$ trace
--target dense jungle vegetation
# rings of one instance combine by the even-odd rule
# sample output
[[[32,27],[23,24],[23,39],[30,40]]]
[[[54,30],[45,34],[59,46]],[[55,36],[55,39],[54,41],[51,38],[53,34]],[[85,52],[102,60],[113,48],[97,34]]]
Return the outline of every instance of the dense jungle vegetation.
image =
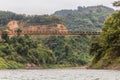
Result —
[[[0,48],[1,63],[0,68],[20,68],[25,67],[25,65],[26,63],[33,64],[40,66],[44,66],[45,65],[49,67],[50,67],[50,65],[54,65],[59,67],[66,66],[76,66],[83,65],[87,64],[90,58],[89,54],[87,54],[88,48],[86,52],[86,48],[81,46],[84,45],[87,43],[89,44],[90,42],[85,41],[86,37],[87,36],[82,37],[82,39],[79,38],[82,36],[74,37],[76,38],[72,37],[58,36],[54,36],[43,38],[40,37],[36,39],[32,39],[34,38],[27,35],[23,36],[19,35],[19,36],[8,37],[7,34],[3,34],[5,35],[2,35],[2,40],[3,38],[4,42],[1,42],[0,45],[1,45]],[[80,45],[81,47],[79,47]],[[53,67],[55,66],[51,66]],[[86,53],[86,56],[85,54]]]
[[[102,32],[100,36],[101,37],[94,38],[94,42],[91,46],[91,54],[95,56],[93,59],[91,67],[94,68],[105,68],[112,69],[110,68],[115,69],[120,69],[120,65],[119,67],[120,63],[120,10],[118,10],[106,18],[105,23],[104,21],[104,26],[102,30]],[[115,6],[120,6],[120,1],[117,1],[112,4]]]
[[[111,8],[105,6],[99,5],[100,6],[95,6],[83,7],[79,6],[78,9],[74,10],[66,10],[56,11],[54,15],[58,16],[59,17],[64,21],[67,28],[72,31],[74,30],[75,31],[100,31],[103,26],[104,21],[106,17],[107,16],[113,12],[114,10]]]
[[[20,35],[12,36],[8,36],[7,34],[3,34],[2,36],[1,34],[0,45],[0,67],[1,69],[10,68],[24,68],[27,63],[32,64],[34,64],[38,66],[48,67],[52,67],[71,66],[75,66],[86,65],[90,62],[92,57],[91,56],[89,53],[89,52],[91,41],[90,41],[92,36],[86,36],[84,35],[76,36],[35,36],[23,35],[25,36]],[[8,22],[12,20],[18,20],[22,22],[26,22],[25,26],[26,25],[44,25],[57,24],[59,23],[64,24],[67,26],[68,30],[77,31],[93,31],[97,30],[100,31],[103,25],[103,23],[106,17],[107,16],[114,11],[113,9],[103,6],[95,6],[91,7],[78,7],[78,10],[64,10],[55,12],[55,14],[53,15],[26,15],[16,14],[12,12],[0,11],[0,23],[1,29],[6,28]]]
[[[57,17],[53,15],[32,15],[18,14],[12,12],[6,11],[0,11],[0,27],[2,27],[6,26],[6,24],[12,20],[18,20],[18,21],[26,23],[26,25],[24,26],[31,25],[47,25],[54,24],[63,23],[63,21]]]

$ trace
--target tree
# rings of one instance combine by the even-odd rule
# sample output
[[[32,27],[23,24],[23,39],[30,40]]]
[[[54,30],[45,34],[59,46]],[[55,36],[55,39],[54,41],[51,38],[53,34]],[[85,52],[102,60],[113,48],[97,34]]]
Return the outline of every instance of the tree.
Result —
[[[116,7],[120,6],[120,1],[115,1],[113,4],[113,6],[117,6]]]
[[[16,30],[17,34],[17,36],[21,36],[20,35],[22,31],[20,28]]]
[[[104,28],[103,26],[102,32],[99,38],[99,40],[96,46],[94,43],[94,46],[91,46],[93,51],[94,49],[96,53],[94,59],[93,57],[92,66],[100,68],[102,67],[109,66],[109,64],[112,64],[111,59],[115,59],[114,60],[118,58],[119,56],[120,58],[120,11],[117,11],[115,12],[111,15],[107,17],[104,23]],[[106,59],[106,61],[103,60]],[[106,65],[103,64],[108,64]],[[94,65],[99,65],[97,66]]]
[[[4,40],[6,41],[4,42],[8,42],[9,40],[8,32],[7,31],[3,31],[5,32],[2,32],[1,38]]]
[[[68,57],[69,51],[69,46],[67,45],[65,45],[65,51],[66,57]]]
[[[120,35],[119,37],[120,33],[120,11],[118,11],[114,13],[105,20],[104,24],[104,28],[102,30],[101,40],[103,40],[102,43],[103,41],[106,46],[108,45],[109,46],[119,42],[120,40]]]

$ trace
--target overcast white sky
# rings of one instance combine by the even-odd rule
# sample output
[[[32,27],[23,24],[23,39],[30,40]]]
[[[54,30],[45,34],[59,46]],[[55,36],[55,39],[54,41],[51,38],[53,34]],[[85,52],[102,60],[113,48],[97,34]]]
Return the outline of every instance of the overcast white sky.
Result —
[[[0,10],[8,11],[17,12],[15,13],[20,13],[24,14],[22,13],[29,14],[51,14],[58,10],[65,9],[75,9],[79,6],[90,6],[99,5],[103,5],[107,6],[112,7],[112,2],[117,1],[115,0],[0,0]]]

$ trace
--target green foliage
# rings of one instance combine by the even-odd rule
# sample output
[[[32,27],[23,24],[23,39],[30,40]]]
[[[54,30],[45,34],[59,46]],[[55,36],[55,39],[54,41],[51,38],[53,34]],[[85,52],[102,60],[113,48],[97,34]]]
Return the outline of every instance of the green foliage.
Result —
[[[20,63],[18,63],[14,61],[8,61],[2,58],[0,58],[0,69],[18,69],[23,68],[23,65]]]
[[[24,67],[23,64],[15,62],[16,61],[8,61],[7,63],[8,69],[19,69]]]
[[[78,10],[66,10],[56,11],[54,15],[55,15],[61,18],[65,23],[65,24],[69,30],[74,31],[72,30],[77,31],[97,31],[95,30],[100,31],[103,26],[104,21],[106,17],[107,16],[114,11],[113,9],[100,5],[100,6],[84,7],[78,7]]]
[[[113,4],[113,6],[119,7],[120,5],[120,1],[115,1]]]
[[[37,42],[39,41],[33,40],[28,36],[27,35],[23,36],[19,35],[20,36],[14,36],[9,38],[8,42],[0,43],[0,58],[1,56],[4,60],[3,61],[1,60],[3,63],[1,63],[1,65],[4,69],[4,67],[7,68],[13,68],[11,69],[15,68],[24,67],[21,65],[28,63],[33,63],[37,65],[42,64],[54,64],[56,61],[53,51],[46,47],[42,45],[39,45],[42,43]],[[5,67],[6,66],[8,67]]]
[[[24,15],[20,15],[7,11],[0,11],[0,25],[1,27],[7,24],[9,21],[14,20],[22,20],[24,17]]]
[[[9,38],[8,42],[0,43],[0,57],[2,57],[6,62],[4,64],[8,67],[6,68],[16,68],[20,67],[19,64],[34,63],[32,64],[41,65],[56,65],[66,65],[64,66],[70,65],[68,66],[84,65],[88,63],[90,58],[89,54],[88,53],[89,49],[85,48],[87,47],[82,47],[82,45],[88,45],[89,43],[86,39],[89,37],[85,36],[78,36],[74,37],[70,36],[51,36],[46,38],[34,39],[34,40],[30,37],[27,35],[23,36],[19,35],[20,36],[14,36]],[[11,62],[8,62],[6,61],[10,61]],[[16,64],[15,65],[15,66],[12,65]],[[43,41],[38,41],[41,40]],[[46,46],[43,46],[44,45]]]
[[[45,67],[47,66],[51,67],[51,65],[59,66],[61,67],[65,66],[69,66],[84,65],[89,63],[91,58],[91,56],[89,54],[90,37],[82,35],[80,36],[52,36],[38,39],[38,37],[36,38],[32,38],[27,35],[22,36],[20,35],[21,31],[20,29],[17,30],[18,34],[19,35],[10,37],[6,34],[4,34],[3,33],[2,38],[4,41],[5,42],[0,43],[0,57],[2,57],[2,62],[0,68],[16,68],[23,67],[24,64],[28,63],[37,65]],[[96,31],[100,30],[103,25],[103,22],[106,16],[110,14],[110,13],[114,11],[113,9],[103,6],[94,6],[92,7],[78,7],[78,10],[66,10],[58,11],[54,14],[58,16],[59,17],[57,17],[53,15],[49,16],[50,15],[32,15],[34,16],[19,15],[14,13],[8,12],[0,11],[0,21],[1,26],[6,26],[9,21],[12,20],[19,20],[19,22],[23,22],[26,24],[23,26],[36,25],[42,25],[55,26],[56,24],[63,23],[63,20],[69,30],[74,31]],[[98,56],[94,58],[94,64],[98,62],[99,61],[95,61],[99,59],[99,60],[106,54],[100,54],[105,50],[109,47],[110,47],[107,40],[105,39],[110,38],[109,41],[109,42],[113,42],[111,40],[119,36],[113,36],[120,33],[117,30],[113,35],[112,37],[108,37],[108,35],[104,36],[100,36],[103,37],[99,40],[103,43],[98,44],[100,42],[92,44],[91,51],[92,52],[97,53],[99,53],[94,55]],[[103,34],[105,34],[106,30]],[[115,39],[115,41],[113,43],[117,41]],[[106,44],[107,42],[107,45],[103,45]]]
[[[4,11],[0,11],[0,27],[6,26],[8,23],[9,22],[12,20],[17,20],[25,23],[25,26],[32,25],[53,25],[61,23],[63,23],[63,21],[57,17],[52,15],[48,16],[50,15],[32,15],[30,16],[29,14],[29,16],[18,14],[12,12]]]
[[[45,44],[43,45],[45,45],[51,49],[55,54],[56,60],[56,64],[66,64],[77,65],[75,64],[80,65],[84,65],[88,63],[90,58],[89,53],[88,55],[89,50],[90,49],[85,47],[88,46],[90,42],[86,39],[89,37],[85,36],[52,36],[47,38],[46,38],[41,41]]]
[[[55,16],[43,15],[39,16],[41,15],[37,15],[33,16],[28,16],[24,19],[25,23],[27,20],[27,24],[30,25],[42,25],[47,24],[45,25],[54,24],[62,23],[62,20]]]
[[[4,41],[5,39],[5,42],[8,42],[9,38],[8,34],[6,33],[8,32],[3,32],[5,33],[2,33],[1,37]]]
[[[2,58],[0,58],[0,69],[6,69],[7,67],[6,61]]]
[[[104,23],[104,28],[102,29],[102,33],[100,37],[99,38],[98,42],[96,43],[98,47],[96,47],[95,43],[94,45],[95,47],[90,46],[95,50],[96,54],[95,52],[95,58],[94,56],[93,62],[92,64],[93,68],[101,68],[108,67],[114,65],[115,62],[113,61],[119,58],[120,56],[120,11],[116,11],[116,12],[109,16],[107,18]]]

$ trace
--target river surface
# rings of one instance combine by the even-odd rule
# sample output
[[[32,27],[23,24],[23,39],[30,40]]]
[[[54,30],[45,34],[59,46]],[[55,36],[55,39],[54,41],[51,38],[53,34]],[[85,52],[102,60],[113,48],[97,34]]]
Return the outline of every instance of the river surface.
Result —
[[[120,80],[120,71],[114,70],[95,70],[79,69],[43,69],[39,70],[0,70],[0,80]]]

